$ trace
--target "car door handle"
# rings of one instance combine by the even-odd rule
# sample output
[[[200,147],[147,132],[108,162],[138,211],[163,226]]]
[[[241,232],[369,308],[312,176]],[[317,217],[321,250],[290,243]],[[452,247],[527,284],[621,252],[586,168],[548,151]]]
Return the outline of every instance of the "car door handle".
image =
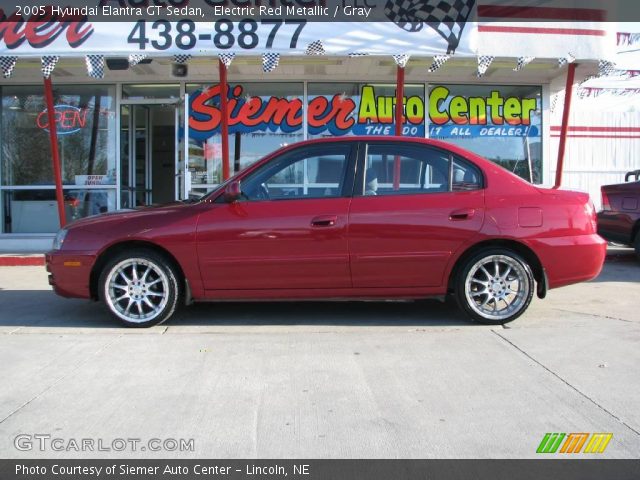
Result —
[[[450,213],[449,219],[453,221],[465,220],[469,219],[473,217],[475,213],[475,209],[469,208],[465,209],[455,210]]]
[[[337,219],[337,215],[323,215],[315,217],[311,220],[311,227],[332,227],[336,225]]]

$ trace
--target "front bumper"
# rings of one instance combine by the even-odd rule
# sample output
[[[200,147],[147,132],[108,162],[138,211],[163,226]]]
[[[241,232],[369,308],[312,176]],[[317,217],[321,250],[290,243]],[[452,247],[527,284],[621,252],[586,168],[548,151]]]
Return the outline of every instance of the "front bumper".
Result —
[[[82,252],[51,251],[45,254],[46,269],[49,274],[49,283],[57,294],[64,297],[73,298],[90,298],[90,277],[92,269],[96,259],[95,255]]]

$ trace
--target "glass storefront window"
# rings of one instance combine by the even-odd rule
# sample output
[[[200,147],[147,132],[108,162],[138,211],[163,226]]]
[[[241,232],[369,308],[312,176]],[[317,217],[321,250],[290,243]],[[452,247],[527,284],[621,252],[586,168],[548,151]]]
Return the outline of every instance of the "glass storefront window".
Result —
[[[395,134],[395,114],[396,84],[342,83],[308,83],[308,128],[309,138],[328,136],[357,135],[374,135],[387,136]],[[409,84],[404,87],[405,104],[404,109],[403,136],[425,137],[424,121],[425,117],[424,85],[413,85]]]
[[[55,189],[8,189],[3,191],[3,233],[51,233],[59,230],[59,221]],[[89,216],[114,210],[116,205],[116,189],[63,189],[65,214],[68,222]]]
[[[229,85],[229,112],[230,116],[229,135],[230,165],[232,173],[242,169],[282,146],[303,140],[303,83],[244,83]],[[222,155],[220,127],[220,98],[219,85],[187,85],[189,96],[189,155],[188,162],[191,179],[192,193],[209,190],[222,181]]]
[[[42,86],[2,86],[0,170],[4,218],[2,225],[2,233],[55,232],[58,224],[47,109]],[[57,131],[63,183],[69,210],[67,217],[71,219],[115,209],[115,201],[99,200],[97,192],[105,192],[106,197],[115,199],[116,179],[116,142],[115,87],[104,85],[56,85],[53,90],[55,110],[54,114]],[[14,190],[13,187],[40,187],[34,190]],[[98,186],[105,187],[105,190],[90,190]],[[82,204],[80,209],[71,206],[78,202]],[[50,200],[54,199],[53,210]]]
[[[429,92],[429,137],[450,142],[472,151],[491,160],[527,180],[537,183],[542,183],[542,115],[541,88],[537,86],[448,85],[447,85],[431,84]]]
[[[116,184],[115,122],[114,88],[110,86],[72,85],[54,86],[55,119],[57,128],[63,183],[74,185]],[[2,185],[54,185],[48,125],[48,118],[42,86],[4,86],[2,90],[2,132],[1,169]]]

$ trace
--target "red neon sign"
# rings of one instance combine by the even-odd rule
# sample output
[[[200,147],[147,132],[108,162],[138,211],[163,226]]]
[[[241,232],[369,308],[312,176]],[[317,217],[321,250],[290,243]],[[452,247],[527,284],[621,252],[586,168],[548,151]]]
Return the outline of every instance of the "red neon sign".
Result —
[[[55,111],[54,114],[58,135],[64,135],[74,133],[78,131],[86,126],[87,116],[88,109],[81,109],[74,106],[61,104],[54,106]],[[49,126],[47,114],[47,108],[38,114],[36,121],[37,127],[49,132]]]

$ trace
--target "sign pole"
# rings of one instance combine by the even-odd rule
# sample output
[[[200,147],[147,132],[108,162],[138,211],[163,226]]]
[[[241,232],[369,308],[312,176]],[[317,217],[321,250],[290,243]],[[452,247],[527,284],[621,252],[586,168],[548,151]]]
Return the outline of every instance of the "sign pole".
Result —
[[[57,137],[57,127],[55,121],[55,114],[52,87],[52,83],[50,78],[44,78],[44,86],[47,109],[48,124],[50,141],[52,156],[53,169],[56,188],[56,196],[60,226],[62,229],[66,224],[66,216],[64,206],[64,198],[62,184],[61,166],[60,162]]]
[[[556,176],[554,188],[559,188],[562,181],[562,177],[566,142],[571,104],[574,79],[577,65],[576,63],[570,63],[568,66],[567,76],[565,90],[565,99],[564,103],[560,136],[559,142],[556,172]]]
[[[226,181],[230,176],[229,153],[229,134],[228,95],[227,72],[226,66],[219,58],[219,71],[220,93],[220,108],[222,117],[221,126],[221,132],[222,140],[221,144],[222,152],[222,171],[223,181]]]
[[[402,124],[403,112],[404,82],[405,73],[404,68],[398,65],[396,73],[396,94],[395,117],[395,136],[402,136],[403,122]],[[401,168],[400,161],[400,157],[396,156],[394,159],[394,168],[393,189],[398,191],[400,184],[400,174]]]

